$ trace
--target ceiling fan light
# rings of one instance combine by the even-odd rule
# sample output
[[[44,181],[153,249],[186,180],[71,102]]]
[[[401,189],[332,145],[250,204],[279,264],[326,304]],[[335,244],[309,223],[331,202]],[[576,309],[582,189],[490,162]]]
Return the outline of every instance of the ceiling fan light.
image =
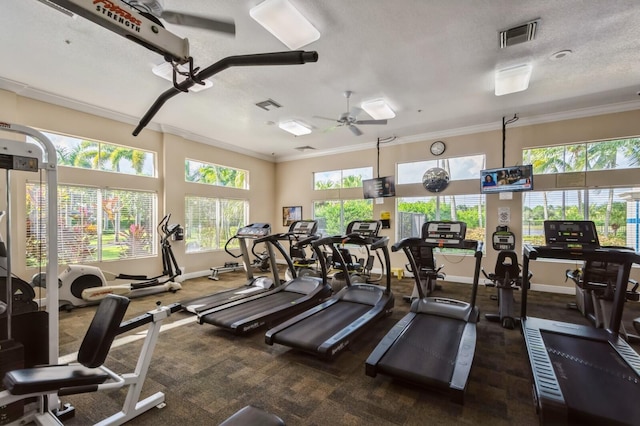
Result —
[[[495,95],[498,96],[514,93],[526,90],[528,87],[532,71],[532,64],[524,64],[496,71],[495,76]]]
[[[156,75],[173,83],[173,69],[171,63],[167,62],[163,62],[162,64],[157,65],[152,68],[152,72]],[[198,92],[209,88],[213,86],[213,83],[208,79],[204,81],[204,85],[196,84],[187,90],[191,92]],[[178,65],[179,69],[184,72],[188,72],[188,68],[183,65]],[[185,80],[185,76],[179,75],[177,77],[177,82],[179,83]]]
[[[396,116],[395,112],[394,112],[384,99],[377,99],[369,101],[361,103],[361,108],[376,120],[390,119]]]
[[[308,134],[312,132],[310,128],[302,123],[298,121],[294,120],[288,120],[286,121],[279,122],[278,127],[283,130],[288,132],[296,136],[300,136]]]
[[[320,35],[319,31],[287,0],[266,0],[250,9],[250,16],[288,47],[290,50],[295,50],[307,45],[319,39]]]

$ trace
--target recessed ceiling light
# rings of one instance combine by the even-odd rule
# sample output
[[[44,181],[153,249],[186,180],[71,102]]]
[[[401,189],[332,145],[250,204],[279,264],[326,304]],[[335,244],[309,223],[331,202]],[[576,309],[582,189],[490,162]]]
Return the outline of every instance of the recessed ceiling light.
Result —
[[[551,55],[550,58],[552,60],[557,60],[562,59],[572,54],[572,51],[570,50],[561,50]]]
[[[288,47],[292,50],[298,49],[319,39],[320,35],[319,31],[287,0],[266,0],[250,9],[250,16]]]
[[[396,116],[395,112],[394,112],[384,99],[376,99],[368,101],[361,103],[361,108],[376,120],[390,119]]]
[[[160,77],[173,83],[173,71],[172,64],[168,62],[164,62],[164,63],[157,65],[152,68],[152,72],[156,75]],[[198,92],[212,87],[213,83],[208,79],[204,81],[204,85],[200,84],[195,84],[187,90],[191,92]],[[176,81],[179,83],[183,82],[186,78],[185,76],[178,74],[176,77]],[[187,73],[189,68],[183,65],[178,65],[179,71]]]
[[[304,124],[296,120],[289,120],[278,123],[279,128],[288,132],[296,136],[306,135],[311,133],[311,129]]]
[[[498,96],[514,93],[526,90],[528,87],[532,71],[532,67],[531,64],[524,64],[496,71],[495,76],[495,95]]]

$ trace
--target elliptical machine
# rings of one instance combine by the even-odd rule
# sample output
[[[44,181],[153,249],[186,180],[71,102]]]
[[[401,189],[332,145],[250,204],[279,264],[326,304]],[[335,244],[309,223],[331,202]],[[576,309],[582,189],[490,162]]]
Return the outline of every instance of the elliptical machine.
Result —
[[[157,226],[158,234],[162,236],[160,242],[163,267],[162,274],[152,277],[144,275],[115,274],[102,270],[98,267],[85,265],[69,265],[58,275],[59,295],[59,307],[68,310],[97,303],[109,294],[116,294],[133,298],[168,291],[175,292],[181,289],[181,284],[174,281],[175,278],[182,274],[171,247],[170,239],[182,240],[184,235],[183,228],[178,224],[169,224],[171,214],[166,214]],[[32,279],[32,284],[37,287],[45,285],[46,278],[45,274],[36,274]],[[140,281],[132,283],[119,285],[108,283],[114,280],[123,280]]]
[[[500,322],[503,328],[514,329],[519,322],[519,318],[514,314],[515,310],[514,291],[522,286],[522,277],[517,255],[515,251],[515,234],[509,230],[507,226],[498,226],[492,236],[492,241],[493,249],[499,251],[494,272],[488,274],[482,269],[483,275],[492,282],[485,284],[489,287],[496,287],[498,291],[497,296],[492,296],[491,298],[498,301],[499,309],[498,313],[489,314],[485,314],[486,319],[493,322]],[[529,271],[529,279],[533,276]]]

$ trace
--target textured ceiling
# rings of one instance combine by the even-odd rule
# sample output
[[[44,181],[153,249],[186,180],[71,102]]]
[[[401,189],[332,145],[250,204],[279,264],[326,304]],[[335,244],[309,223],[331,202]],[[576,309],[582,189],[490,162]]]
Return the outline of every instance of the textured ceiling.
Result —
[[[622,109],[640,108],[640,2],[633,0],[396,0],[290,0],[321,31],[320,39],[302,49],[318,51],[319,62],[292,66],[231,68],[213,76],[213,88],[199,93],[181,94],[169,100],[154,118],[150,127],[190,135],[193,139],[279,161],[299,154],[295,147],[310,145],[322,153],[368,146],[383,137],[413,138],[468,127],[479,127],[500,123],[502,116],[518,113],[521,118],[547,116],[570,111],[616,106]],[[152,74],[151,67],[164,61],[160,56],[80,17],[71,18],[35,0],[3,0],[0,16],[0,88],[130,122],[133,128],[159,95],[171,85]],[[230,55],[286,51],[286,47],[249,17],[249,9],[261,0],[164,0],[165,9],[235,19],[236,37],[208,31],[166,24],[168,30],[188,39],[196,66],[204,68]],[[385,126],[361,126],[364,135],[356,137],[346,128],[324,131],[335,124],[318,116],[338,118],[346,109],[345,89],[353,91],[351,106],[376,97],[386,97],[398,114]],[[496,98],[493,92],[494,70],[525,62],[534,65],[529,90]],[[500,50],[497,32],[535,19],[540,18],[536,40]],[[315,127],[312,134],[295,138],[273,124],[294,117]],[[270,98],[282,105],[281,109],[265,111],[254,104]],[[550,60],[551,54],[568,48],[574,53],[560,60]],[[370,119],[364,112],[359,118]]]

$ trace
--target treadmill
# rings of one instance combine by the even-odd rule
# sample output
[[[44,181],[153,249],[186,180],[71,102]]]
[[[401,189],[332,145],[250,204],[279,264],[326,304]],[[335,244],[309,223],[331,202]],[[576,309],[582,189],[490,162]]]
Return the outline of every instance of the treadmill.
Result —
[[[247,240],[253,240],[256,245],[256,239],[269,235],[271,231],[270,225],[266,223],[254,223],[240,228],[234,237],[227,242],[227,246],[232,239],[238,239],[244,268],[246,272],[247,280],[241,287],[221,291],[212,294],[181,302],[181,304],[186,311],[197,314],[203,311],[229,302],[235,300],[247,297],[267,291],[279,284],[279,279],[274,279],[265,276],[255,277],[253,275],[249,251],[247,244]],[[277,266],[273,251],[269,245],[267,245],[269,259],[272,271],[276,271]],[[228,251],[226,244],[225,251],[235,257],[238,256]]]
[[[327,284],[325,279],[309,276],[298,277],[294,275],[293,279],[271,290],[203,310],[198,313],[198,323],[203,324],[211,324],[229,331],[237,335],[244,335],[266,326],[271,326],[316,305],[331,295],[331,287]],[[279,240],[288,240],[288,233],[268,235],[257,239],[256,243],[265,242],[269,250],[269,254],[273,260],[273,246],[277,249],[286,261],[289,268],[296,274],[291,259]],[[272,265],[274,279],[279,282],[277,264]],[[309,240],[316,240],[318,236],[309,236]],[[321,255],[317,250],[316,254]]]
[[[479,310],[476,304],[476,300],[482,256],[483,243],[475,240],[465,240],[466,225],[462,222],[446,221],[425,222],[422,232],[424,238],[412,237],[403,239],[392,246],[392,251],[404,250],[413,270],[417,272],[417,264],[414,254],[419,247],[463,249],[473,253],[475,260],[475,267],[470,303],[442,297],[428,297],[420,280],[419,274],[414,274],[419,297],[412,302],[410,310],[386,335],[368,357],[365,364],[365,374],[374,378],[379,373],[423,387],[436,389],[450,394],[452,400],[462,404],[472,365],[476,344],[476,324],[479,320]]]
[[[375,321],[391,314],[395,299],[391,291],[390,264],[388,248],[388,237],[377,236],[382,224],[378,220],[360,220],[349,223],[346,235],[322,238],[312,243],[317,254],[321,246],[330,247],[334,257],[339,259],[345,276],[346,286],[328,300],[298,315],[267,331],[264,341],[270,345],[276,343],[316,355],[326,360],[331,360],[347,348],[353,339],[373,325]],[[386,277],[386,287],[367,283],[352,283],[347,268],[348,259],[343,259],[338,246],[345,244],[368,245],[371,250],[382,251],[385,262],[383,266]],[[318,255],[323,274],[323,281],[327,283],[327,268],[324,256]]]
[[[633,264],[640,264],[640,255],[631,249],[599,247],[595,224],[590,221],[545,221],[544,227],[546,246],[524,245],[521,322],[532,374],[534,400],[541,424],[638,424],[640,420],[640,357],[619,334],[628,278]],[[619,265],[609,328],[598,328],[532,317],[527,317],[527,295],[529,284],[529,262],[541,258],[610,262]],[[589,271],[585,270],[584,282],[590,282]]]

